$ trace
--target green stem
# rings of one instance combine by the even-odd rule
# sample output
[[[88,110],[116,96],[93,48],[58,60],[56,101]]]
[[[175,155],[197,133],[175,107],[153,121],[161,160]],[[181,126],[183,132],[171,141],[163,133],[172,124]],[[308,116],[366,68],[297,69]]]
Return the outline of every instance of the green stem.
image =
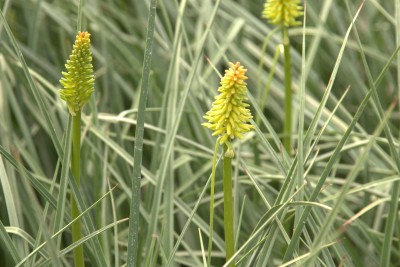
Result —
[[[285,91],[285,109],[284,132],[284,137],[283,141],[286,151],[290,154],[291,149],[292,117],[292,101],[291,78],[291,67],[290,46],[290,42],[288,32],[288,28],[284,26],[282,28],[283,39],[284,55],[284,69],[285,75],[284,79]]]
[[[227,262],[234,254],[234,221],[233,210],[232,187],[232,158],[224,156],[223,171],[223,179],[224,201],[224,220],[225,236],[226,258]],[[228,148],[226,144],[224,146],[224,154]],[[228,266],[231,267],[235,267],[235,263],[233,263]]]
[[[72,152],[71,167],[73,176],[79,189],[80,187],[80,146],[81,130],[80,132],[81,124],[81,113],[79,110],[73,118],[72,133]],[[84,246],[80,245],[73,249],[75,267],[85,267],[84,258],[83,247]],[[81,223],[80,219],[72,224],[72,242],[74,243],[81,239]],[[71,216],[73,220],[80,215],[80,213],[74,198],[71,193]]]

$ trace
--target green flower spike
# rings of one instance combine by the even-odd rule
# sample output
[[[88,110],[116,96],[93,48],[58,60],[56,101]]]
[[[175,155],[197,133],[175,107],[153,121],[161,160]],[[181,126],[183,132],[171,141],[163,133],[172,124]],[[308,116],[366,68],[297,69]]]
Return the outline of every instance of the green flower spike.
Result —
[[[264,5],[264,9],[262,13],[262,17],[268,19],[270,23],[277,25],[283,25],[287,27],[292,26],[300,25],[302,23],[297,21],[296,22],[296,18],[303,15],[303,10],[300,4],[300,0],[267,0]]]
[[[75,43],[73,47],[72,53],[67,61],[66,66],[67,72],[62,72],[63,77],[60,79],[60,83],[63,85],[64,89],[59,90],[61,99],[66,101],[70,114],[74,117],[78,111],[79,112],[88,101],[94,89],[94,79],[92,62],[92,58],[90,50],[90,33],[86,32],[78,32]]]
[[[214,131],[212,135],[219,135],[219,144],[227,144],[228,148],[227,155],[225,156],[233,157],[233,151],[229,141],[237,137],[241,139],[245,133],[248,132],[255,127],[249,123],[252,116],[248,108],[249,104],[245,103],[247,91],[247,85],[245,81],[247,78],[245,74],[247,70],[238,62],[235,64],[230,62],[229,65],[230,66],[229,70],[225,70],[225,74],[220,83],[218,90],[221,93],[215,97],[215,100],[210,111],[208,111],[204,117],[209,122],[201,124],[204,126]]]

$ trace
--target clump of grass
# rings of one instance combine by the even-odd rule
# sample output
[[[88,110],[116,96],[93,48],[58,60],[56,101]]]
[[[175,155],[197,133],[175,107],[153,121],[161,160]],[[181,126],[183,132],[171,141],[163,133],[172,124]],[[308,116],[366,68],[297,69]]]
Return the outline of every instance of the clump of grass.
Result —
[[[139,196],[132,191],[133,166],[139,158],[134,156],[137,137],[133,133],[139,125],[139,98],[142,85],[149,1],[86,1],[77,24],[77,9],[84,1],[44,1],[6,0],[1,2],[0,29],[0,266],[73,266],[72,252],[76,245],[83,245],[86,265],[103,267],[124,265],[128,259],[130,227],[127,221],[131,208],[136,208],[140,218],[137,225],[137,266],[204,266],[207,260],[199,238],[212,241],[210,252],[213,266],[303,266],[307,265],[340,266],[390,266],[399,263],[398,198],[399,190],[398,143],[399,130],[398,85],[400,38],[399,1],[365,1],[364,5],[351,1],[308,1],[304,11],[308,23],[302,27],[289,27],[292,79],[292,100],[293,128],[291,137],[296,153],[289,156],[285,149],[280,150],[281,128],[285,117],[284,61],[277,60],[275,50],[282,45],[282,36],[273,33],[281,29],[265,22],[260,15],[262,1],[158,1],[154,27],[153,63],[149,71],[147,108],[144,118],[139,184],[140,198],[132,206],[132,199]],[[232,160],[234,232],[234,256],[226,261],[223,203],[223,150],[219,142],[214,169],[212,159],[216,140],[202,125],[204,112],[210,105],[219,81],[212,77],[216,72],[210,64],[205,64],[204,56],[214,63],[218,71],[232,57],[248,68],[248,102],[256,120],[254,132],[245,135],[241,142],[231,142],[236,155]],[[81,190],[69,172],[72,118],[59,98],[59,79],[75,34],[87,28],[94,38],[91,42],[96,78],[96,90],[81,118]],[[79,208],[83,237],[73,244],[70,239],[71,217],[66,198],[71,191]],[[209,232],[210,174],[215,169],[215,192],[212,237]],[[255,80],[270,88],[266,102],[255,96]],[[255,139],[260,161],[253,165],[253,148],[249,141]],[[260,63],[267,75],[255,71]]]

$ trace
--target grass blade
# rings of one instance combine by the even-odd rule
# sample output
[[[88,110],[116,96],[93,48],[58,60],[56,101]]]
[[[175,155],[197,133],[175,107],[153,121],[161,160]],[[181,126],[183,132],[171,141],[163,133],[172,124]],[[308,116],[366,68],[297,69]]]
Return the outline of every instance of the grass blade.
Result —
[[[135,134],[136,141],[134,151],[134,160],[132,186],[132,193],[129,222],[128,246],[127,249],[128,253],[127,260],[127,267],[134,267],[138,262],[138,241],[139,243],[138,234],[140,201],[141,177],[142,151],[143,144],[144,122],[147,99],[149,88],[149,79],[151,67],[152,54],[156,12],[157,0],[151,0],[148,18],[148,24],[146,42],[146,46],[144,58],[142,77],[142,82],[140,96],[137,122]]]

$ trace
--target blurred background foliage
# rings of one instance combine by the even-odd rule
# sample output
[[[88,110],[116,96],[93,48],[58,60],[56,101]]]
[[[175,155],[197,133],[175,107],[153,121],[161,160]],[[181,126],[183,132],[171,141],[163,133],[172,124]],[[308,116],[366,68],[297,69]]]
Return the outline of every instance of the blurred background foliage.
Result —
[[[219,85],[218,72],[223,73],[228,61],[239,61],[247,67],[251,107],[266,105],[261,116],[273,126],[274,133],[263,122],[259,125],[265,140],[255,133],[236,143],[237,155],[235,162],[235,203],[238,239],[237,248],[241,247],[261,225],[269,208],[265,201],[272,206],[293,162],[282,154],[279,143],[274,143],[283,128],[283,64],[281,59],[273,66],[274,53],[281,42],[279,31],[272,35],[264,53],[262,49],[266,37],[274,28],[261,18],[264,0],[225,0],[220,2],[212,0],[159,0],[158,4],[143,153],[142,200],[140,226],[140,244],[141,266],[163,266],[171,255],[176,266],[201,266],[202,259],[197,228],[202,230],[203,243],[207,243],[209,202],[208,193],[200,198],[211,171],[211,161],[215,140],[201,124]],[[305,111],[298,110],[302,68],[301,57],[303,27],[291,28],[293,88],[294,92],[294,129],[297,129],[298,116],[304,116],[306,128],[310,125],[319,107],[323,109],[314,138],[331,115],[330,122],[315,146],[304,148],[311,155],[303,164],[307,171],[304,177],[307,183],[297,189],[304,193],[302,201],[307,200],[338,143],[342,138],[371,85],[369,78],[376,79],[399,44],[395,37],[400,31],[396,26],[395,1],[366,1],[348,39],[343,56],[338,56],[344,37],[362,1],[308,0],[305,29],[306,61],[303,70],[306,90]],[[86,0],[84,10],[84,28],[92,33],[92,49],[96,79],[94,97],[84,111],[82,150],[82,195],[89,206],[116,185],[111,194],[90,210],[96,230],[128,216],[131,188],[134,136],[141,78],[149,0]],[[328,229],[319,229],[330,210],[316,208],[308,218],[295,258],[309,251],[316,236],[322,231],[327,233],[326,244],[335,243],[321,251],[315,266],[379,266],[389,207],[388,202],[400,178],[396,158],[390,150],[399,151],[400,124],[398,63],[392,61],[377,89],[381,106],[385,111],[392,103],[396,105],[387,123],[395,142],[391,145],[386,134],[379,135],[351,186],[333,226]],[[59,80],[76,34],[77,1],[55,0],[1,0],[0,6],[28,66],[37,88],[41,94],[59,140],[63,138],[68,116],[66,106],[58,97]],[[49,128],[35,98],[2,21],[0,27],[0,145],[28,170],[57,199],[60,174],[60,162],[49,134]],[[23,238],[10,234],[20,256],[24,257],[53,233],[55,208],[46,208],[46,200],[4,156],[1,161],[0,219],[3,225],[13,227]],[[341,192],[349,174],[383,119],[376,111],[377,103],[371,100],[362,114],[332,169],[318,199],[319,203],[332,207]],[[240,266],[275,266],[280,265],[292,232],[294,208],[288,206],[282,214],[274,215],[281,224],[274,222],[263,228],[264,232],[252,241],[246,249],[249,253]],[[124,222],[98,235],[108,266],[122,265],[126,258],[128,224]],[[213,266],[223,266],[222,183],[217,179],[217,189]],[[163,187],[163,198],[157,218],[157,239],[148,229],[156,187],[162,174],[166,177]],[[400,228],[397,223],[393,237],[393,249],[390,254],[393,267],[400,260],[399,239]],[[0,266],[14,266],[7,247],[0,245]],[[272,68],[275,72],[266,103],[261,103],[261,95]],[[199,205],[174,254],[173,249],[197,201]],[[366,207],[366,211],[337,237],[336,230]],[[334,84],[325,105],[319,106],[330,81]],[[70,245],[70,234],[66,231],[57,250]],[[28,266],[39,266],[45,257],[37,255]],[[60,258],[63,266],[72,266],[68,253]],[[163,160],[169,161],[166,173],[159,173]],[[172,139],[174,143],[173,149],[165,152],[165,144]],[[287,170],[283,172],[276,163],[277,157]],[[337,74],[331,75],[336,62],[340,63]],[[344,100],[333,113],[339,99],[347,92]],[[42,249],[48,258],[52,249],[46,247]],[[218,9],[214,20],[209,20],[214,8]],[[273,225],[284,226],[273,233]],[[179,127],[175,135],[172,129],[177,122]],[[296,153],[297,130],[293,135]],[[361,61],[364,52],[368,67]],[[293,189],[285,197],[290,200]],[[274,150],[269,150],[267,144],[271,144]],[[272,242],[269,250],[266,241]],[[86,250],[94,249],[88,244]]]

